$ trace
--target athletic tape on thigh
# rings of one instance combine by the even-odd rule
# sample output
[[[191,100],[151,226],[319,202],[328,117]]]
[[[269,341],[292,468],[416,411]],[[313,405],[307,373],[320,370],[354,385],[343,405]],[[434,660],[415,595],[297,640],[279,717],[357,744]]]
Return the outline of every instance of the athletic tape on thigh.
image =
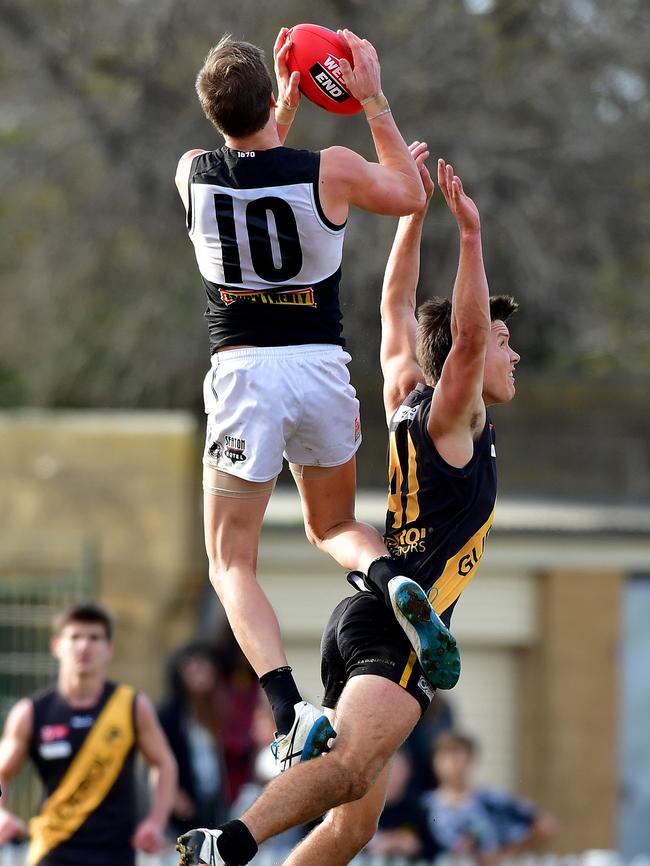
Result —
[[[326,478],[334,474],[340,470],[344,464],[331,467],[314,466],[290,463],[290,469],[293,475],[298,478],[307,480],[314,479]]]
[[[205,492],[215,495],[232,498],[251,499],[267,495],[273,491],[277,478],[264,482],[252,482],[230,474],[206,464],[203,465],[203,488]]]

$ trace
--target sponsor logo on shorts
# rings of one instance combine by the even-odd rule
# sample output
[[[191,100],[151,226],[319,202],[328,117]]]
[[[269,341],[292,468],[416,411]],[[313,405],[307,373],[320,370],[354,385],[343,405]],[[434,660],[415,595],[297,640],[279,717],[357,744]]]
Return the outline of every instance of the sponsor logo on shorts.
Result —
[[[246,443],[245,439],[227,435],[224,438],[225,441],[224,456],[230,460],[232,464],[245,461],[247,457],[245,453]]]
[[[427,696],[429,700],[433,700],[435,692],[431,685],[428,681],[424,676],[420,676],[418,682],[418,686],[423,693]]]
[[[323,93],[338,103],[343,103],[349,98],[349,94],[346,90],[343,84],[343,76],[340,66],[339,59],[328,53],[322,64],[316,63],[310,68],[309,72],[314,82]]]
[[[356,416],[354,423],[354,441],[356,442],[360,439],[361,435],[361,431],[360,416]]]
[[[381,664],[394,667],[396,666],[396,662],[390,659],[378,657],[373,657],[360,660],[358,664],[361,665],[377,664]]]
[[[385,539],[388,550],[391,555],[395,557],[403,557],[416,552],[421,553],[425,552],[426,546],[426,538],[429,530],[425,527],[412,527],[394,533]]]
[[[223,450],[222,444],[219,440],[215,440],[210,446],[208,450],[208,454],[217,462],[219,462],[222,456]]]
[[[222,301],[228,306],[236,302],[245,303],[275,305],[299,305],[315,307],[313,287],[275,291],[257,291],[228,289],[220,286],[219,293]]]

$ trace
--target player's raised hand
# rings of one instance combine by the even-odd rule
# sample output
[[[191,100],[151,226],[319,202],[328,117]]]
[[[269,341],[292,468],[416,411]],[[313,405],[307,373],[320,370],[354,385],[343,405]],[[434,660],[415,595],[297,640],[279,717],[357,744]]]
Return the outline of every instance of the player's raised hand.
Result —
[[[291,46],[291,35],[288,28],[283,27],[279,32],[274,45],[274,69],[278,91],[278,105],[288,111],[292,111],[297,108],[300,100],[299,82],[300,78],[300,71],[289,72],[287,61],[287,56]]]
[[[337,34],[352,53],[353,59],[353,68],[345,58],[341,58],[339,62],[345,85],[351,94],[360,101],[375,96],[381,91],[380,66],[377,53],[373,45],[367,39],[361,39],[349,30],[338,30]]]
[[[423,209],[425,212],[427,208],[435,189],[435,185],[426,164],[426,160],[429,156],[428,146],[426,142],[421,142],[416,140],[408,147],[417,165],[426,196],[426,202]]]
[[[464,192],[462,181],[454,172],[451,164],[447,164],[444,159],[438,159],[438,184],[449,208],[455,216],[460,232],[480,232],[480,218],[478,208],[471,198]]]

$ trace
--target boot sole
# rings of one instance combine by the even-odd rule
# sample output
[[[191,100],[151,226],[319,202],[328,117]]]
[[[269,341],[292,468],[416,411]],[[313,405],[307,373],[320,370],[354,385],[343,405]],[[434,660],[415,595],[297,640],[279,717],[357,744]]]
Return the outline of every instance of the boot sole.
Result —
[[[458,681],[461,669],[460,654],[455,639],[435,612],[422,588],[413,581],[406,581],[399,586],[392,597],[393,608],[397,618],[412,644],[425,675],[434,688],[448,690],[454,687]]]
[[[204,866],[205,862],[200,859],[200,851],[204,840],[199,840],[197,849],[197,842],[192,840],[185,842],[186,836],[177,838],[176,851],[180,854],[179,866]]]

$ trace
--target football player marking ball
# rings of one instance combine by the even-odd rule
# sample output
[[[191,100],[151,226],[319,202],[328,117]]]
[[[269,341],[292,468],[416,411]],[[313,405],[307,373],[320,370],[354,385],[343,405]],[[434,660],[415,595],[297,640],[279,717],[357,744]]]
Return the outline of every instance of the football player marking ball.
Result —
[[[339,61],[343,57],[353,66],[352,53],[333,30],[314,24],[299,24],[290,29],[291,47],[287,56],[287,64],[290,72],[300,71],[300,90],[310,101],[331,112],[339,114],[353,114],[361,111],[362,107],[359,101],[350,94],[344,83]]]

